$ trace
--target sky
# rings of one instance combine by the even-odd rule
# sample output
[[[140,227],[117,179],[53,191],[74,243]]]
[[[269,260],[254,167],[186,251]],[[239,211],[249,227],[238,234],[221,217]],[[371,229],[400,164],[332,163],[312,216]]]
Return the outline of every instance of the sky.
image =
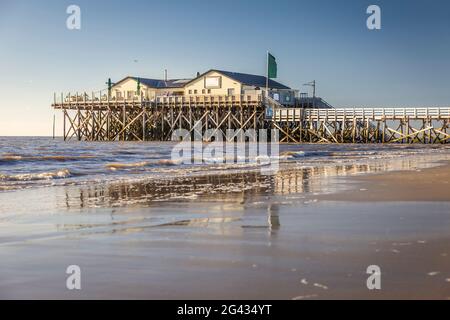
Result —
[[[0,0],[0,135],[38,136],[52,135],[53,114],[57,114],[57,133],[61,132],[62,116],[51,108],[54,92],[96,91],[105,88],[108,77],[115,81],[129,75],[153,78],[164,78],[164,69],[168,70],[169,78],[188,78],[212,68],[265,75],[267,50],[276,57],[278,65],[278,81],[304,93],[312,90],[302,85],[312,80],[317,80],[317,94],[336,107],[391,107],[450,106],[450,1],[442,0],[366,0],[279,0],[275,1],[253,0],[167,0],[163,1],[49,0]],[[67,7],[73,4],[81,8],[81,30],[70,30],[66,27]],[[369,30],[365,22],[369,16],[366,12],[369,5],[378,5],[381,9],[381,30]]]

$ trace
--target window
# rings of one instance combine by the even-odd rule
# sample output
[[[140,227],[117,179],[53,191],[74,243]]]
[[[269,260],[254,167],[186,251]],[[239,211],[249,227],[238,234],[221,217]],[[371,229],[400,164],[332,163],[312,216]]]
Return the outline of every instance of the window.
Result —
[[[211,89],[208,89],[207,92],[209,94],[211,94]]]
[[[230,88],[227,90],[228,96],[230,96],[234,95],[235,91],[234,88]]]
[[[209,89],[212,88],[221,88],[221,77],[219,76],[214,76],[212,77],[205,77],[204,84],[205,88]]]
[[[192,90],[189,90],[189,94],[192,94]]]
[[[194,94],[197,94],[198,93],[197,90],[194,90]]]
[[[206,93],[205,89],[202,89],[202,94],[205,94]]]

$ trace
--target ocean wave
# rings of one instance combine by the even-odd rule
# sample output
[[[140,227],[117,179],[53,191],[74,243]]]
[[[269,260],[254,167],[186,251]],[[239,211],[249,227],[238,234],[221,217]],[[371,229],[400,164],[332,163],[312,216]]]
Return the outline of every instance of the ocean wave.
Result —
[[[0,174],[0,181],[29,181],[44,180],[61,179],[68,178],[72,176],[71,172],[67,169],[64,169],[52,172],[30,173],[23,174],[7,175]]]
[[[18,155],[6,155],[1,157],[0,158],[0,162],[6,162],[15,161],[19,161],[23,159],[23,157]]]
[[[21,161],[57,161],[61,162],[68,161],[75,161],[79,160],[92,159],[97,157],[93,155],[71,156],[58,155],[42,156],[34,156],[14,155],[5,155],[0,157],[0,163],[16,162]]]
[[[123,169],[136,168],[148,166],[150,163],[151,162],[144,161],[143,162],[131,163],[116,163],[106,164],[105,167],[109,169],[114,171],[119,169]]]
[[[306,153],[303,151],[286,151],[288,152],[284,152],[280,155],[280,159],[285,159],[302,158],[306,156]]]
[[[162,159],[164,160],[159,160],[158,159],[157,164],[167,166],[173,166],[180,165],[182,162],[182,160],[172,160]]]
[[[122,169],[127,169],[140,168],[154,166],[174,166],[182,164],[183,160],[181,160],[160,159],[162,160],[152,161],[145,161],[133,163],[110,163],[105,165],[106,168],[112,171],[114,171]]]
[[[233,155],[229,156],[225,155],[213,157],[207,155],[205,156],[181,157],[178,159],[162,159],[154,161],[143,161],[131,163],[111,163],[105,164],[106,168],[112,171],[120,170],[133,169],[148,167],[169,166],[194,165],[205,165],[207,166],[221,164],[236,164],[240,165],[244,163],[251,164],[257,164],[259,165],[269,163],[272,161],[281,160],[289,160],[302,158],[308,155],[303,151],[288,151],[290,152],[285,152],[279,155],[258,155],[253,157],[243,156],[237,156]]]

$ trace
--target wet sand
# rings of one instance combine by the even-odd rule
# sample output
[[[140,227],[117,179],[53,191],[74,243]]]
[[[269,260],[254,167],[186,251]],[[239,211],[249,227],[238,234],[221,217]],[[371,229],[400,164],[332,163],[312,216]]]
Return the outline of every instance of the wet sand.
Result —
[[[0,194],[3,212],[0,218],[0,299],[28,298],[35,299],[336,299],[450,299],[450,202],[448,191],[449,163],[436,168],[418,169],[412,165],[408,171],[388,172],[365,175],[330,176],[330,170],[315,170],[281,173],[276,177],[262,177],[255,174],[212,177],[162,186],[157,193],[154,185],[130,185],[104,188],[82,187],[55,187]],[[68,291],[65,286],[67,265],[80,265],[82,272],[82,291]],[[371,291],[366,288],[366,270],[369,265],[379,265],[382,273],[381,290]],[[334,194],[321,195],[319,190],[335,190]],[[24,204],[20,211],[14,204],[19,198]],[[169,192],[173,194],[171,199],[163,197]],[[34,204],[32,209],[26,202]]]
[[[450,201],[450,164],[444,161],[441,166],[435,168],[421,169],[410,171],[406,171],[386,172],[382,174],[369,175],[357,177],[353,177],[351,183],[357,192],[341,192],[318,197],[322,200],[337,201],[375,201],[379,202],[388,201]]]

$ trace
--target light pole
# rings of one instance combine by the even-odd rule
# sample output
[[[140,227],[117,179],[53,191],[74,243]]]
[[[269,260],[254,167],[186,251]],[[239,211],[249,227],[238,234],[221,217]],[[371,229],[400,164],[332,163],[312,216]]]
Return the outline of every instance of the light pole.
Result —
[[[306,86],[311,86],[313,89],[313,108],[315,108],[316,92],[316,80],[312,80],[314,81],[309,82],[303,85]]]
[[[112,98],[111,97],[111,91],[112,87],[116,84],[112,82],[110,77],[106,83],[108,87],[108,99]]]

